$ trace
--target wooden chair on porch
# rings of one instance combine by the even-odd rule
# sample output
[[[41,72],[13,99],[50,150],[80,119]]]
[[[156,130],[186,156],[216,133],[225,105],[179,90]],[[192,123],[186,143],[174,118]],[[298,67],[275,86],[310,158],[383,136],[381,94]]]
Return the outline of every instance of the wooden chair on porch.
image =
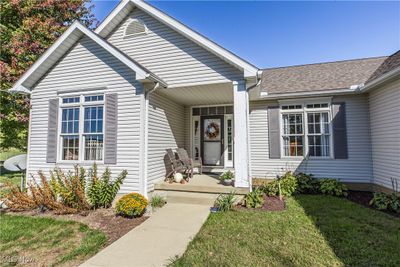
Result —
[[[177,159],[175,154],[172,149],[166,149],[168,159],[170,164],[171,170],[167,173],[166,178],[167,179],[174,175],[175,173],[188,174],[189,174],[189,168],[179,159]]]
[[[184,148],[178,148],[177,151],[178,159],[186,166],[187,166],[191,174],[191,179],[193,176],[194,172],[194,168],[198,167],[197,168],[199,169],[199,173],[202,174],[202,161],[200,157],[199,160],[194,160],[191,158],[189,156],[187,152]]]

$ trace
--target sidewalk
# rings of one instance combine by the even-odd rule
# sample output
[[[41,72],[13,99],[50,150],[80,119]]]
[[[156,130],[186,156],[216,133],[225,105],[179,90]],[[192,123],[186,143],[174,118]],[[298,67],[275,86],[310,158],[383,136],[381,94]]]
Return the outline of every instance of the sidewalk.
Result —
[[[208,216],[209,212],[209,205],[204,205],[173,203],[169,203],[162,208],[158,210],[147,220],[142,224],[129,232],[124,236],[104,249],[81,265],[83,267],[96,267],[101,266],[114,267],[131,267],[138,266],[142,267],[151,266],[164,266],[170,263],[176,255],[181,256],[184,252],[188,244],[198,232]]]

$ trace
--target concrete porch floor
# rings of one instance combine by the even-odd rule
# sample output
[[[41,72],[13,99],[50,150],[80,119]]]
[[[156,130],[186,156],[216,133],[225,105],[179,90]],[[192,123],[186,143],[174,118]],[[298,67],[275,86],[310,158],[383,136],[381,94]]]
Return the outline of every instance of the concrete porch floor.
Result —
[[[206,174],[195,174],[193,178],[189,182],[184,184],[176,183],[172,183],[161,181],[155,184],[155,190],[160,191],[171,191],[194,192],[200,193],[219,194],[225,194],[234,191],[236,195],[244,195],[249,192],[249,188],[236,188],[233,186],[226,186],[220,183],[220,180],[218,179],[218,175],[214,174]]]

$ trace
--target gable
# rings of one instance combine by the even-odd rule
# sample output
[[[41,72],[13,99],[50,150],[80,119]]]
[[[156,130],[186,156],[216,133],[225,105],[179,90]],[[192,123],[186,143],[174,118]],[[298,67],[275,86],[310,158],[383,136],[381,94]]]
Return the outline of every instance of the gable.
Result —
[[[45,92],[49,94],[57,94],[73,92],[84,92],[88,90],[107,90],[111,88],[120,86],[129,87],[132,92],[135,92],[135,88],[142,88],[141,84],[135,79],[135,73],[127,66],[113,56],[112,54],[105,50],[95,42],[86,36],[80,39],[53,67],[35,86],[33,91],[33,95]]]
[[[39,80],[70,50],[80,38],[84,37],[90,39],[100,47],[129,68],[135,73],[135,79],[143,81],[147,80],[151,81],[158,82],[164,87],[168,86],[163,81],[133,60],[122,53],[99,36],[88,29],[77,21],[75,21],[57,40],[51,47],[47,49],[43,55],[21,76],[11,89],[11,91],[30,93],[30,91]]]
[[[169,27],[150,16],[143,11],[138,9],[134,9],[109,36],[107,40],[129,56],[156,74],[167,83],[171,87],[209,83],[221,83],[243,78],[243,73],[239,70],[180,34]],[[141,21],[146,25],[147,32],[143,34],[130,36],[125,36],[125,29],[133,19]]]

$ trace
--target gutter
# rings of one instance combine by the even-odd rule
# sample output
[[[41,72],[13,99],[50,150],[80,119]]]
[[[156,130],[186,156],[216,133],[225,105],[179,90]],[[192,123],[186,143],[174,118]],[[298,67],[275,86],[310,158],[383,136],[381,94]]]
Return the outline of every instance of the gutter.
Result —
[[[394,69],[373,80],[360,88],[361,93],[362,92],[366,92],[382,84],[399,75],[400,75],[400,67],[398,67]]]

